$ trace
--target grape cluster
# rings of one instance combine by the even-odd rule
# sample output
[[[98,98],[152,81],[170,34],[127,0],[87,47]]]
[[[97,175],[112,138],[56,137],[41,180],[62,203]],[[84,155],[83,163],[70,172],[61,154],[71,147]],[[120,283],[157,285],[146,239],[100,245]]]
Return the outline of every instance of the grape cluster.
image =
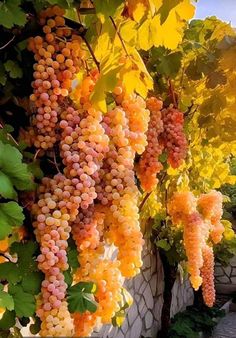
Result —
[[[85,54],[81,47],[81,39],[66,26],[62,11],[57,5],[41,13],[40,20],[44,33],[43,37],[38,36],[29,40],[29,49],[33,51],[36,62],[34,69],[33,93],[30,98],[36,110],[36,116],[33,122],[33,127],[25,136],[30,146],[34,145],[47,155],[56,141],[59,146],[61,162],[59,166],[62,173],[43,179],[38,191],[37,202],[30,208],[35,220],[34,225],[36,238],[40,245],[40,254],[37,259],[39,268],[45,275],[37,305],[37,313],[42,322],[40,334],[44,336],[71,336],[74,330],[76,335],[88,336],[95,326],[101,323],[111,323],[113,316],[119,311],[122,301],[122,287],[125,277],[133,277],[138,273],[142,264],[141,255],[143,240],[139,225],[138,206],[138,191],[135,180],[134,167],[135,153],[142,154],[147,144],[146,132],[148,128],[149,112],[143,99],[135,94],[127,95],[121,85],[117,86],[114,91],[116,106],[105,115],[96,109],[89,99],[99,76],[98,70],[85,71],[81,76]],[[94,282],[97,288],[94,296],[98,304],[97,311],[93,314],[88,311],[71,315],[68,310],[66,298],[67,287],[63,273],[68,269],[67,252],[68,240],[71,235],[74,239],[77,247],[80,266],[73,276],[75,282],[85,281]],[[118,248],[117,258],[112,259],[106,257],[106,247],[113,244]],[[74,75],[80,70],[80,79]]]
[[[188,271],[190,275],[190,280],[194,289],[198,289],[202,284],[203,296],[206,305],[212,307],[215,299],[214,282],[214,258],[212,246],[209,246],[209,239],[212,239],[213,243],[217,243],[221,240],[222,234],[222,229],[218,230],[217,226],[220,222],[222,214],[222,194],[216,191],[212,191],[207,194],[202,194],[197,200],[191,192],[178,192],[174,194],[168,205],[168,212],[170,215],[174,224],[182,223],[184,227],[184,244],[188,261]]]
[[[181,165],[187,154],[187,142],[186,137],[183,130],[184,118],[183,113],[176,109],[170,106],[169,108],[162,110],[162,116],[164,128],[164,131],[162,135],[162,140],[167,151],[168,155],[168,162],[173,168],[177,168]]]
[[[40,22],[43,26],[44,37],[38,36],[29,39],[28,48],[34,53],[34,57],[36,61],[34,65],[34,71],[33,75],[35,79],[32,84],[34,91],[30,98],[36,109],[36,116],[33,124],[36,129],[36,136],[34,142],[35,147],[45,149],[52,148],[57,139],[56,128],[61,109],[61,105],[63,101],[70,93],[72,85],[72,81],[75,75],[80,69],[85,53],[81,48],[81,38],[73,33],[65,24],[64,11],[56,5],[41,12]]]
[[[73,332],[73,322],[67,307],[66,296],[66,292],[67,286],[64,280],[63,272],[68,269],[67,256],[66,250],[68,245],[66,240],[69,238],[71,229],[69,222],[75,218],[78,212],[76,204],[70,201],[71,197],[70,181],[63,176],[58,174],[52,179],[48,178],[44,178],[39,189],[39,199],[37,204],[33,205],[32,210],[33,214],[36,215],[36,220],[33,224],[35,230],[36,238],[40,245],[41,254],[37,257],[39,269],[44,272],[45,276],[41,289],[41,295],[38,301],[38,305],[37,314],[40,318],[42,322],[40,332],[41,336],[71,336]]]
[[[203,265],[201,269],[202,284],[202,288],[203,298],[205,303],[208,307],[212,307],[214,304],[215,300],[215,296],[214,275],[214,255],[212,247],[205,245],[202,252],[203,254]]]
[[[224,230],[224,226],[223,225],[220,221],[223,214],[223,198],[221,193],[217,191],[213,190],[207,194],[203,194],[199,197],[198,202],[198,206],[203,216],[208,223],[209,221],[210,227],[210,236],[214,244],[216,244],[220,242],[221,241]]]
[[[121,264],[120,269],[124,277],[131,277],[137,274],[141,265],[141,254],[143,241],[141,231],[140,233],[138,210],[137,204],[138,200],[138,190],[135,184],[134,169],[134,159],[135,153],[130,144],[127,135],[129,128],[129,121],[126,116],[126,112],[120,107],[119,106],[107,113],[104,119],[104,127],[110,139],[110,149],[106,156],[102,170],[103,184],[97,187],[98,197],[103,205],[109,205],[109,208],[111,216],[109,220],[109,230],[107,235],[110,241],[114,243],[119,249],[118,258]]]
[[[150,121],[148,126],[147,139],[148,143],[139,161],[138,168],[138,176],[140,180],[141,185],[144,191],[150,192],[154,189],[158,182],[157,175],[163,167],[160,161],[159,163],[158,157],[162,154],[163,150],[163,145],[159,141],[159,137],[164,130],[163,125],[161,114],[162,102],[154,97],[147,99],[147,106],[150,111]]]

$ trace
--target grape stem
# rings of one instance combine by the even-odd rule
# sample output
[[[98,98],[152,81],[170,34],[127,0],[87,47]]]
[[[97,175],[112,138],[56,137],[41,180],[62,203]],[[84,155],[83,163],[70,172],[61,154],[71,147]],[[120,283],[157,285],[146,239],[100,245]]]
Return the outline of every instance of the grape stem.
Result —
[[[82,37],[92,57],[94,61],[94,62],[96,65],[99,71],[100,71],[100,64],[96,58],[94,53],[92,49],[85,36],[83,34]]]
[[[118,32],[117,26],[114,20],[110,15],[109,17],[112,23],[119,38],[123,48],[127,56],[129,57],[129,54],[127,50],[124,42],[121,36],[119,30]]]
[[[168,81],[169,85],[169,89],[172,99],[175,109],[176,107],[177,109],[178,105],[176,98],[176,95],[174,91],[174,87],[172,82],[170,78]]]
[[[13,43],[14,38],[15,40],[15,35],[13,35],[13,36],[7,43],[0,47],[0,50],[2,50],[8,46],[12,41]]]
[[[144,206],[147,200],[151,194],[153,192],[150,192],[146,194],[139,207],[140,213],[142,210],[142,209]]]

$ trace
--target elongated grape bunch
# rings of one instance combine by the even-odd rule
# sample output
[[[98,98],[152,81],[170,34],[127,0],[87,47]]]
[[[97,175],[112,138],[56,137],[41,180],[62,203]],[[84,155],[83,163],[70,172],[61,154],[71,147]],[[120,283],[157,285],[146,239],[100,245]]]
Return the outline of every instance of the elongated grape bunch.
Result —
[[[67,307],[66,296],[66,292],[67,286],[65,282],[63,272],[68,269],[67,257],[66,250],[68,245],[66,240],[69,238],[71,229],[69,222],[75,220],[78,212],[76,203],[73,203],[73,196],[71,182],[62,175],[58,174],[52,179],[48,178],[44,178],[39,189],[39,198],[38,203],[32,206],[32,211],[35,216],[36,220],[33,224],[35,228],[36,238],[40,245],[40,254],[37,259],[39,268],[45,275],[45,279],[42,283],[41,291],[41,295],[38,301],[37,315],[39,316],[42,322],[40,332],[41,336],[71,336],[73,332],[73,322]]]
[[[146,108],[146,104],[143,98],[135,94],[131,94],[133,95],[128,95],[124,96],[124,98],[121,103],[122,108],[125,110],[126,116],[129,122],[129,129],[126,136],[128,137],[131,146],[133,150],[139,154],[143,153],[147,144],[147,138],[146,133],[148,129],[148,125],[150,112]],[[117,92],[117,88],[116,89]]]
[[[187,263],[188,267],[188,271],[190,275],[190,281],[194,289],[198,290],[202,283],[202,278],[200,275],[200,270],[203,264],[202,249],[203,242],[202,241],[202,228],[204,225],[203,221],[199,213],[195,212],[186,217],[184,221],[184,244],[188,261]]]
[[[161,163],[158,158],[161,154],[163,150],[163,145],[159,141],[159,136],[164,130],[161,113],[162,102],[154,97],[147,99],[147,106],[151,113],[150,118],[147,135],[147,145],[144,152],[141,157],[138,164],[137,171],[143,190],[147,192],[151,192],[155,187],[158,182],[157,175],[162,169],[163,167]]]
[[[44,37],[39,36],[29,39],[29,49],[34,53],[34,57],[37,62],[34,65],[34,71],[33,75],[35,79],[32,84],[34,91],[30,98],[34,104],[36,111],[36,116],[33,123],[37,133],[34,143],[35,147],[45,149],[51,148],[56,141],[57,137],[57,124],[61,109],[61,103],[69,94],[74,76],[79,70],[85,53],[81,48],[81,38],[73,34],[72,31],[65,26],[64,10],[56,6],[47,9],[41,13],[40,22],[43,26]],[[65,40],[61,40],[62,36]]]
[[[119,309],[119,303],[122,297],[121,294],[121,289],[123,281],[119,268],[119,262],[104,258],[104,245],[102,237],[103,233],[105,214],[103,208],[90,207],[90,210],[84,210],[82,216],[81,213],[78,217],[77,223],[75,222],[73,226],[72,232],[78,248],[80,266],[78,270],[75,274],[75,281],[91,281],[95,283],[97,287],[95,294],[95,299],[98,304],[98,310],[93,314],[88,312],[83,315],[77,313],[73,315],[75,326],[75,330],[78,335],[83,333],[88,335],[96,325],[100,323],[109,324],[114,315]]]
[[[220,242],[224,231],[224,227],[220,220],[223,214],[223,205],[222,207],[223,199],[222,194],[217,191],[213,190],[207,194],[203,194],[199,197],[198,202],[198,207],[203,216],[210,224],[210,236],[214,244],[215,243],[216,244]]]
[[[104,157],[109,148],[108,146],[109,140],[102,125],[102,113],[94,109],[88,101],[89,97],[86,92],[78,101],[78,109],[75,109],[71,106],[64,110],[61,116],[63,118],[60,123],[62,130],[60,146],[61,150],[60,154],[63,160],[63,164],[65,165],[64,172],[65,176],[72,179],[72,182],[75,186],[78,192],[76,198],[79,202],[78,206],[85,210],[92,204],[97,195],[95,188],[96,179],[98,176],[98,172],[102,165]],[[91,77],[88,79],[92,81],[88,88],[84,81],[81,87],[89,91],[94,84]]]
[[[193,194],[189,192],[180,192],[174,194],[168,206],[168,211],[171,217],[174,224],[182,223],[184,227],[184,245],[186,253],[188,259],[187,263],[188,267],[188,271],[190,275],[190,280],[193,287],[196,291],[201,286],[202,280],[200,274],[200,270],[203,264],[202,249],[204,242],[203,237],[203,233],[204,224],[203,220],[201,216],[196,210],[196,200]]]
[[[212,307],[214,304],[215,300],[215,296],[214,275],[214,255],[212,247],[205,245],[203,249],[203,265],[201,269],[202,285],[203,298],[205,303],[208,307]]]
[[[187,144],[187,140],[184,131],[183,127],[184,123],[184,117],[183,113],[176,109],[170,106],[169,108],[162,110],[162,116],[164,127],[164,131],[162,135],[162,140],[168,154],[168,162],[173,168],[177,168],[181,165],[187,154],[188,145]]]
[[[102,183],[97,187],[98,197],[102,204],[108,205],[112,216],[109,223],[109,230],[105,236],[119,248],[117,259],[121,262],[120,269],[124,277],[131,277],[137,274],[142,264],[141,255],[143,241],[140,229],[137,203],[138,201],[138,190],[135,184],[134,169],[134,159],[135,153],[130,145],[127,136],[127,132],[129,129],[129,122],[123,109],[118,107],[113,110],[108,112],[104,118],[104,127],[110,139],[110,149],[107,154],[100,174],[102,178]]]

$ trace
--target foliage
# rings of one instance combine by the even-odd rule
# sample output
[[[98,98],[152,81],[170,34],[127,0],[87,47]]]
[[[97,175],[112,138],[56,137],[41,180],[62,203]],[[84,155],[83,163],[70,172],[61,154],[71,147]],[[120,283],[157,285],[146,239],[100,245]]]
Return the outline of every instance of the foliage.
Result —
[[[213,329],[217,324],[217,320],[225,315],[224,310],[220,310],[217,308],[212,308],[210,309],[206,307],[203,309],[197,309],[191,305],[183,312],[176,314],[172,320],[168,334],[168,338],[184,338],[186,337],[191,338],[195,338],[199,337],[200,332],[211,334]]]

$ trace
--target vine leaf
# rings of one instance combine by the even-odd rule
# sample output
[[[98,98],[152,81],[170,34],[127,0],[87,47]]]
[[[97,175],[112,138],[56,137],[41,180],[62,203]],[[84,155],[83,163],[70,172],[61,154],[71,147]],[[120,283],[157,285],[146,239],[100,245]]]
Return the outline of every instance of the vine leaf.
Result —
[[[10,254],[17,253],[18,258],[17,263],[17,264],[19,268],[20,275],[23,277],[30,279],[31,277],[32,272],[38,271],[37,270],[37,264],[35,260],[31,258],[36,255],[36,252],[38,248],[38,244],[32,241],[28,241],[27,243],[23,243],[15,242],[12,245],[10,249]],[[36,276],[32,277],[35,278]]]
[[[9,329],[15,325],[16,317],[15,311],[12,311],[6,310],[3,315],[3,316],[0,321],[0,328],[1,330],[5,330]]]
[[[97,308],[97,303],[94,301],[92,293],[96,292],[96,287],[94,283],[82,282],[81,282],[71,286],[68,290],[68,299],[67,297],[69,310],[71,313],[78,312],[82,313],[87,310],[91,312],[95,312]]]
[[[0,171],[0,193],[2,197],[9,199],[15,199],[17,198],[17,194],[9,177],[4,173]]]
[[[9,195],[14,186],[19,190],[28,190],[33,189],[34,185],[33,184],[32,175],[28,169],[28,165],[22,162],[22,155],[17,148],[14,147],[9,144],[5,144],[0,140],[0,171],[4,173],[8,177],[11,182],[8,186],[8,191]],[[3,188],[2,190],[0,186],[0,194],[4,193]],[[6,183],[7,185],[6,178],[4,184],[6,190]]]
[[[9,76],[14,79],[17,78],[21,78],[23,75],[22,69],[19,67],[18,63],[12,60],[8,60],[8,61],[4,63],[5,70],[9,73]]]
[[[95,107],[103,112],[107,112],[106,99],[106,94],[107,92],[111,92],[114,88],[117,82],[117,74],[121,68],[123,66],[118,62],[120,55],[121,54],[117,53],[108,52],[101,61],[100,66],[100,76],[98,80],[95,85],[94,89],[91,95],[91,100]]]
[[[16,264],[15,264],[11,262],[6,262],[1,264],[0,265],[0,280],[6,280],[10,283],[15,284],[21,280],[21,279],[18,268],[17,268]]]
[[[20,6],[21,2],[21,0],[7,0],[5,1],[0,3],[0,24],[7,28],[11,28],[15,25],[23,26],[26,22],[26,15],[19,6]]]
[[[92,2],[94,2],[96,10],[97,15],[101,22],[104,23],[106,19],[110,18],[108,17],[114,15],[117,9],[121,4],[124,1],[122,0],[102,0],[104,1],[99,0],[95,0]]]
[[[183,1],[181,0],[165,0],[160,8],[159,7],[158,14],[160,14],[161,19],[160,21],[161,25],[166,21],[171,10],[175,7],[180,3]]]
[[[14,285],[10,284],[9,287],[9,292],[12,296],[14,300],[15,308],[16,315],[20,317],[28,317],[32,316],[35,312],[36,308],[36,304],[34,296],[31,294],[24,292],[22,286],[18,285]]]
[[[30,272],[30,276],[28,275],[24,276],[22,280],[22,287],[24,291],[29,293],[33,295],[35,295],[39,294],[41,287],[41,283],[43,280],[43,273],[39,272],[40,271]]]
[[[7,236],[12,232],[12,227],[17,226],[21,226],[24,220],[24,217],[23,210],[16,202],[10,201],[12,202],[4,203],[0,203],[0,240],[4,239]]]
[[[9,310],[10,311],[14,310],[14,303],[13,299],[11,295],[4,291],[3,290],[3,285],[0,285],[0,306],[1,308],[5,308]]]

